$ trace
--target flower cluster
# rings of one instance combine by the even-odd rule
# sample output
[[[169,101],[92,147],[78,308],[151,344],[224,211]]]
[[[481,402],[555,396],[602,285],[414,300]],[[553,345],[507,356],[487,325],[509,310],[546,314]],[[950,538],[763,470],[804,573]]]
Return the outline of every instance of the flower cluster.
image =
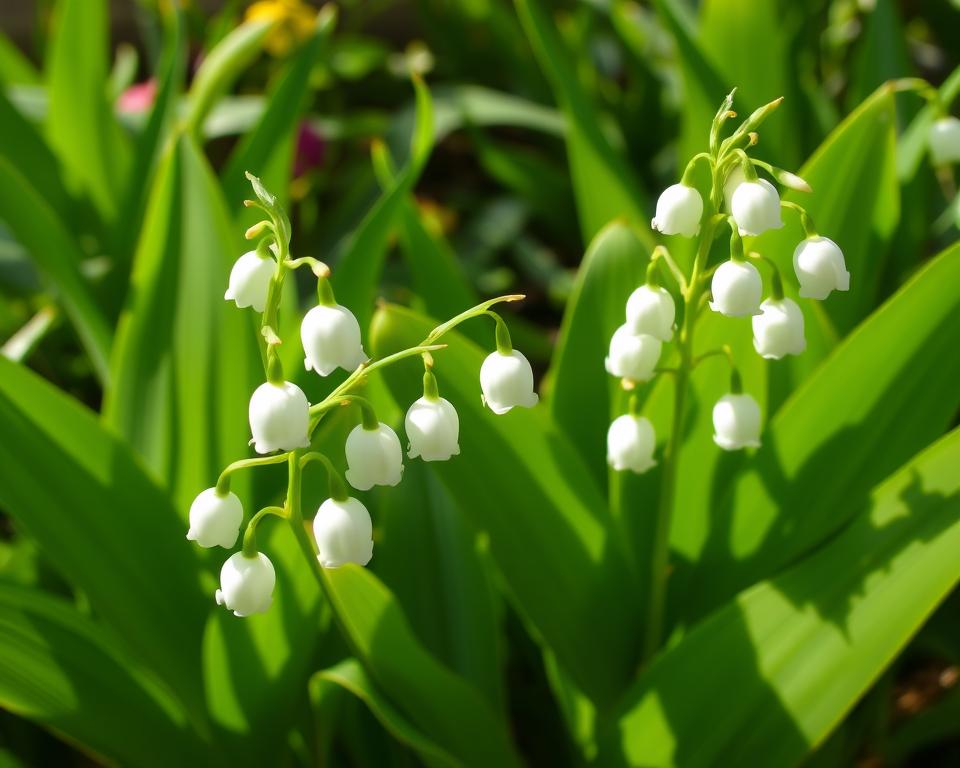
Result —
[[[703,358],[723,353],[731,365],[731,390],[713,405],[714,442],[727,451],[760,446],[761,414],[757,400],[744,392],[729,346],[693,355],[693,334],[698,315],[704,306],[728,318],[751,318],[754,348],[760,356],[772,360],[802,353],[806,347],[803,314],[797,303],[784,295],[783,280],[774,261],[745,248],[744,241],[783,226],[782,211],[796,212],[806,235],[793,251],[793,269],[802,299],[825,300],[832,291],[848,291],[850,278],[840,246],[817,232],[807,211],[797,203],[782,201],[775,185],[757,173],[761,170],[783,186],[810,193],[811,189],[801,177],[753,158],[747,152],[757,141],[756,127],[780,104],[780,99],[758,109],[724,140],[720,137],[725,122],[732,116],[732,92],[720,107],[711,127],[710,151],[698,154],[689,162],[679,183],[671,185],[660,195],[651,227],[660,234],[700,238],[691,273],[683,273],[662,244],[651,255],[645,284],[636,288],[627,300],[624,323],[613,332],[605,365],[608,372],[619,378],[627,391],[659,374],[673,375],[677,382],[673,441],[682,433],[683,399],[691,372]],[[607,430],[608,463],[616,470],[643,473],[655,464],[656,437],[651,422],[639,413],[638,398],[632,394],[627,413],[616,418]],[[730,227],[729,259],[710,265],[711,245],[725,223]],[[665,344],[676,345],[677,367],[658,368]],[[709,193],[701,192],[697,170],[701,163],[709,172]],[[678,322],[676,298],[662,278],[669,276],[684,311]],[[771,275],[766,292],[758,263],[765,264]]]
[[[266,611],[271,604],[276,575],[270,559],[257,549],[255,534],[258,523],[269,514],[290,520],[296,536],[304,536],[300,497],[301,472],[311,461],[323,464],[328,475],[329,497],[319,505],[313,520],[314,543],[306,542],[322,568],[334,568],[350,563],[365,566],[373,555],[373,526],[367,506],[348,492],[348,484],[358,491],[399,484],[403,473],[403,452],[398,434],[387,424],[380,422],[371,403],[354,392],[369,373],[406,357],[421,355],[424,362],[423,395],[408,408],[404,421],[409,457],[441,462],[459,454],[459,418],[454,405],[439,395],[432,353],[442,349],[439,338],[465,320],[480,316],[491,316],[496,324],[496,349],[485,358],[479,373],[482,402],[498,415],[517,407],[533,407],[538,401],[530,362],[512,346],[507,324],[489,308],[499,302],[524,298],[516,295],[494,299],[470,309],[434,329],[420,345],[371,362],[363,347],[360,326],[353,312],[335,302],[328,265],[309,257],[289,258],[289,221],[275,199],[255,177],[248,175],[258,199],[245,203],[263,210],[268,218],[247,230],[248,239],[260,238],[257,248],[241,256],[232,267],[225,298],[262,314],[261,333],[265,347],[266,379],[250,396],[248,418],[254,451],[262,456],[236,461],[224,470],[215,487],[201,491],[190,506],[188,538],[203,547],[235,547],[244,518],[243,502],[230,490],[231,473],[249,467],[286,462],[290,470],[285,504],[261,509],[247,522],[242,548],[223,564],[216,600],[240,617]],[[321,402],[311,405],[301,387],[285,379],[278,356],[277,310],[285,274],[302,266],[310,266],[318,281],[318,303],[303,318],[300,329],[305,368],[324,378],[340,368],[350,375]],[[342,476],[327,455],[309,450],[314,429],[329,411],[343,405],[357,405],[362,418],[345,439],[346,473]]]

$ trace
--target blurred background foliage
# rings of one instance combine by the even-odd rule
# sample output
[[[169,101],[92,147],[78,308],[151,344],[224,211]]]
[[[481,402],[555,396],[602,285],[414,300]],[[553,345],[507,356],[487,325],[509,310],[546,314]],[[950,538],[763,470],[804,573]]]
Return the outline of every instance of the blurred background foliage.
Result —
[[[716,104],[736,84],[743,113],[782,94],[786,102],[765,127],[756,156],[796,171],[814,154],[807,177],[819,195],[817,222],[830,221],[863,290],[831,307],[830,326],[842,337],[957,237],[960,211],[955,179],[925,161],[925,103],[912,92],[876,91],[890,79],[923,77],[952,100],[960,89],[960,9],[954,0],[704,0],[509,2],[505,0],[342,0],[336,22],[301,0],[175,2],[166,0],[4,2],[0,20],[0,328],[4,354],[102,415],[105,424],[72,459],[131,479],[126,503],[155,492],[157,508],[186,507],[246,435],[240,421],[257,355],[239,340],[249,328],[225,307],[191,315],[225,284],[226,267],[242,246],[246,168],[261,174],[286,202],[294,225],[294,253],[331,261],[339,298],[368,323],[377,297],[441,318],[492,294],[525,293],[529,298],[512,321],[515,341],[542,375],[550,364],[565,308],[579,289],[576,275],[588,246],[614,217],[632,229],[608,231],[605,249],[629,254],[652,243],[647,226],[656,196],[703,145]],[[155,559],[156,583],[143,583],[145,605],[99,603],[122,567],[76,582],[95,565],[69,553],[85,522],[65,523],[74,487],[66,483],[40,537],[13,514],[16,491],[0,492],[0,566],[0,635],[34,638],[51,671],[37,690],[60,691],[57,660],[83,659],[91,687],[68,679],[63,711],[0,697],[0,764],[81,765],[107,758],[127,765],[165,762],[171,753],[151,754],[140,738],[190,745],[170,697],[145,677],[136,697],[99,709],[86,699],[123,673],[128,648],[111,633],[130,629],[133,650],[166,676],[176,644],[195,637],[175,614],[151,615],[148,596],[192,580],[192,558],[178,582],[176,545],[153,548],[179,516],[144,525],[139,558]],[[592,757],[590,736],[578,745],[577,692],[505,591],[484,541],[431,470],[410,463],[402,486],[376,497],[378,540],[372,569],[395,594],[418,642],[475,686],[450,704],[468,718],[474,695],[508,725],[517,752],[531,765],[576,765]],[[434,743],[424,714],[413,729],[349,654],[306,571],[289,546],[279,558],[282,616],[247,633],[219,613],[205,626],[205,651],[225,657],[203,671],[177,669],[225,733],[222,754],[242,763],[381,765],[458,762]],[[822,743],[804,758],[808,765],[955,765],[960,763],[960,597],[953,593]],[[200,377],[173,386],[223,394],[223,411],[207,428],[218,437],[210,448],[189,406],[171,416],[159,402],[171,365]],[[607,424],[607,403],[553,411],[568,435],[593,447]],[[130,730],[129,744],[77,743],[85,709]],[[817,164],[817,148],[859,109],[893,123],[886,132],[852,122],[842,147]],[[702,617],[740,576],[675,610],[678,627]],[[111,459],[114,434],[131,444],[171,496],[144,488],[139,459]],[[411,72],[425,79],[432,97],[433,132],[428,136],[410,84]],[[770,413],[810,371],[800,369],[768,383]],[[62,403],[41,389],[29,403],[56,430]],[[31,430],[6,422],[1,455],[12,460]],[[383,313],[373,346],[388,350],[402,336]],[[83,504],[116,504],[107,481],[86,488]],[[589,448],[582,466],[606,484],[602,452]],[[607,278],[628,289],[643,272],[627,265]],[[109,618],[78,628],[62,618],[63,601],[82,617]],[[542,384],[545,390],[579,359],[561,357]],[[185,624],[205,622],[209,607],[192,606]],[[95,428],[69,411],[78,440]],[[956,404],[929,421],[956,426]],[[701,584],[704,575],[680,568],[678,583]],[[204,588],[220,563],[203,554]],[[349,425],[333,420],[327,439],[333,444]],[[286,327],[298,316],[297,296],[289,296]],[[31,661],[9,655],[3,675]],[[0,368],[11,391],[22,372]],[[943,431],[942,424],[917,441],[915,452]],[[580,396],[558,385],[555,403]],[[218,53],[233,62],[228,72],[215,70]],[[274,479],[248,491],[268,498]],[[596,679],[599,701],[614,682]],[[484,329],[464,334],[488,346]],[[691,507],[710,491],[690,489]],[[287,645],[270,668],[278,637]],[[170,138],[180,120],[189,138]],[[433,681],[448,673],[426,665]],[[287,370],[301,367],[292,348]]]

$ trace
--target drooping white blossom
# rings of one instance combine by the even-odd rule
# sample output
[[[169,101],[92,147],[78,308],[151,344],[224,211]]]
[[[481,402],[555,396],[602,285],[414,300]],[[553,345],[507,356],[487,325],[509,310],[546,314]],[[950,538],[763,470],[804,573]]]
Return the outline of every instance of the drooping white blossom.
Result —
[[[960,163],[960,119],[952,116],[938,118],[931,126],[928,138],[932,163],[937,166],[955,163]]]
[[[376,429],[367,429],[361,424],[356,426],[348,435],[345,446],[345,452],[348,465],[345,475],[349,483],[358,490],[367,490],[375,485],[394,486],[400,482],[403,470],[401,445],[398,436],[387,424],[379,423]]]
[[[656,464],[653,455],[655,448],[655,433],[652,424],[646,417],[629,414],[618,416],[610,425],[607,434],[607,462],[615,470],[620,471],[629,470],[639,474],[645,472]]]
[[[779,359],[787,355],[798,355],[807,348],[804,333],[804,319],[800,307],[789,298],[778,299],[767,299],[760,306],[761,314],[753,316],[752,321],[754,336],[754,347],[761,356],[768,359]]]
[[[763,283],[759,272],[754,265],[746,261],[728,260],[719,266],[714,273],[711,284],[712,300],[710,304],[711,309],[729,317],[738,317],[758,314],[763,292]]]
[[[209,488],[199,493],[192,503],[189,512],[189,528],[186,538],[205,548],[217,546],[232,548],[236,542],[243,517],[242,501],[233,493],[228,491],[225,495],[218,495],[216,488]]]
[[[322,376],[327,376],[339,367],[349,372],[353,371],[362,363],[369,359],[362,347],[360,326],[356,318],[350,310],[338,304],[330,306],[322,305],[315,306],[304,316],[301,326],[301,339],[305,354],[305,366],[307,370],[313,370]]]
[[[458,444],[459,430],[459,419],[456,409],[448,400],[439,397],[433,398],[424,396],[415,401],[409,408],[405,417],[405,429],[409,442],[408,457],[413,458],[419,457],[426,461],[444,461],[461,452]]]
[[[741,235],[759,235],[771,229],[780,229],[783,225],[779,194],[774,186],[764,178],[754,181],[744,181],[734,188],[730,203],[731,213]]]
[[[266,382],[257,388],[251,397],[249,405],[249,421],[252,434],[254,447],[257,453],[264,454],[279,450],[286,451],[309,446],[308,426],[309,422],[309,404],[303,391],[290,381],[277,384]]]
[[[608,354],[605,360],[605,369],[612,375],[643,383],[653,377],[661,352],[662,342],[653,335],[635,333],[629,324],[624,324],[617,328],[611,339]]]
[[[236,552],[222,566],[220,577],[220,587],[215,594],[217,604],[225,606],[237,616],[244,617],[267,611],[272,604],[272,594],[276,580],[274,567],[268,557],[262,553],[257,553],[253,558],[248,558],[241,552]]]
[[[651,220],[651,228],[666,235],[682,235],[688,237],[694,237],[699,229],[700,220],[703,212],[703,203],[701,195],[697,189],[682,183],[672,185],[663,191],[657,201],[655,217]]]
[[[507,355],[498,350],[489,354],[482,364],[480,372],[480,383],[483,403],[498,415],[503,414],[515,407],[532,408],[540,400],[534,389],[533,372],[529,362],[523,354],[513,348]]]
[[[754,398],[747,394],[726,394],[713,407],[714,441],[720,448],[729,451],[737,450],[748,447],[760,447],[761,415],[759,406]]]
[[[650,335],[664,342],[670,341],[673,334],[675,318],[675,303],[670,293],[662,287],[644,284],[635,289],[628,298],[626,306],[627,323],[637,333]]]
[[[823,300],[834,290],[848,291],[850,282],[850,274],[846,269],[844,256],[838,245],[828,238],[820,236],[812,236],[800,242],[794,251],[793,262],[796,275],[800,284],[799,295],[804,298]]]
[[[276,267],[275,261],[269,257],[262,257],[255,251],[249,251],[238,258],[231,270],[228,287],[223,297],[227,300],[233,300],[238,308],[244,308],[250,306],[257,312],[263,312],[266,305],[270,281],[274,274]]]
[[[371,517],[365,505],[356,498],[351,497],[340,500],[329,498],[320,505],[313,522],[313,529],[318,548],[318,559],[324,568],[334,568],[349,563],[353,563],[364,566],[371,560],[373,547]]]

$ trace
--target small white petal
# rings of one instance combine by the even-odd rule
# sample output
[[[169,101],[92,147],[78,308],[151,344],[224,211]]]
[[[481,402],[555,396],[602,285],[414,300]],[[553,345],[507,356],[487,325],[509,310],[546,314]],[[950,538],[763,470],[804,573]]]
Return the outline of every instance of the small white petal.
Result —
[[[629,470],[639,474],[645,472],[656,464],[653,455],[655,447],[655,434],[653,426],[647,418],[627,414],[618,417],[610,425],[607,435],[607,462],[615,470],[620,471]]]
[[[750,262],[729,260],[720,265],[714,273],[711,284],[712,300],[710,304],[711,309],[729,317],[738,317],[758,314],[763,292],[762,279],[758,270]]]
[[[377,429],[367,430],[358,424],[348,435],[345,446],[345,451],[348,467],[345,476],[349,483],[358,490],[369,490],[373,485],[394,486],[400,482],[403,470],[401,443],[395,432],[387,424],[380,423]]]
[[[627,322],[637,334],[647,334],[666,342],[672,338],[675,319],[675,303],[670,293],[665,288],[643,284],[635,289],[628,299],[626,307]]]
[[[483,402],[496,414],[503,414],[515,407],[525,407],[530,408],[536,405],[539,399],[534,389],[534,380],[531,366],[523,354],[514,349],[505,355],[496,350],[485,358],[480,371],[480,381]]]
[[[237,552],[228,559],[222,567],[220,575],[220,588],[214,593],[218,604],[223,605],[237,616],[244,617],[267,611],[272,604],[272,594],[276,580],[274,567],[268,557],[262,553],[258,553],[252,558],[245,557],[242,552]]]
[[[937,120],[932,124],[929,134],[929,143],[932,163],[937,166],[960,162],[960,119],[953,116],[947,116]]]
[[[351,372],[369,359],[362,347],[360,326],[356,318],[348,309],[340,305],[327,306],[319,305],[312,308],[304,317],[301,326],[301,339],[305,354],[305,368],[315,370],[320,376],[326,376],[339,367]]]
[[[787,355],[797,355],[802,353],[806,347],[804,332],[804,319],[800,307],[788,297],[781,300],[767,299],[760,306],[761,314],[752,317],[752,325],[754,333],[754,347],[762,357],[770,359],[779,359]]]
[[[759,406],[752,396],[745,394],[729,394],[722,397],[713,408],[714,440],[719,447],[728,451],[738,450],[747,447],[760,447],[761,415]]]
[[[255,449],[257,453],[265,454],[278,450],[286,451],[309,446],[308,428],[309,420],[309,404],[302,390],[291,382],[276,384],[266,382],[258,387],[251,397],[249,407],[249,420]]]
[[[413,458],[420,457],[425,461],[442,461],[460,453],[458,442],[459,430],[459,417],[453,405],[444,398],[432,399],[421,397],[410,406],[405,416],[405,429],[409,442],[408,457]]]
[[[771,229],[778,229],[783,226],[779,195],[775,187],[764,178],[753,182],[744,181],[735,188],[731,198],[731,213],[741,235],[759,235]]]
[[[612,375],[638,382],[645,382],[652,378],[661,353],[662,342],[653,335],[635,333],[629,324],[624,324],[615,331],[610,342],[608,355],[605,359],[605,369]]]
[[[703,212],[703,203],[700,193],[694,188],[681,183],[672,185],[662,192],[657,202],[656,214],[651,223],[653,229],[667,235],[679,234],[688,237],[694,237],[699,229],[700,220]]]
[[[344,500],[327,499],[321,504],[313,521],[313,529],[319,552],[318,559],[324,568],[334,568],[349,563],[365,566],[371,560],[373,547],[371,518],[367,508],[358,499],[351,497]]]
[[[218,546],[231,549],[236,542],[243,516],[242,504],[237,496],[231,492],[222,497],[218,495],[215,488],[210,488],[201,492],[192,502],[189,513],[190,527],[187,534],[187,540],[195,541],[202,547],[207,548]]]
[[[804,239],[795,249],[793,258],[794,268],[800,285],[799,296],[823,301],[834,290],[845,291],[849,289],[850,275],[846,268],[843,253],[834,241],[821,235]]]
[[[268,257],[262,258],[254,251],[250,251],[238,258],[231,270],[228,287],[224,299],[235,301],[238,308],[252,306],[256,312],[263,312],[266,305],[267,297],[270,281],[274,274],[276,267],[274,260]]]

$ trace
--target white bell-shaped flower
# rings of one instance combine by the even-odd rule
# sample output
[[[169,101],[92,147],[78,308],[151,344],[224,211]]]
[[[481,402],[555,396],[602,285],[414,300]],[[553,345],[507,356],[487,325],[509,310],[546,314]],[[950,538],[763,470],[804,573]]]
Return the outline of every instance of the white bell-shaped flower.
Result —
[[[645,472],[656,464],[653,455],[655,447],[655,434],[653,426],[647,417],[626,414],[618,417],[611,423],[607,435],[607,462],[616,471],[629,470],[639,474]]]
[[[425,461],[443,461],[460,453],[458,442],[459,430],[459,418],[456,410],[450,402],[443,398],[431,398],[424,396],[415,401],[408,409],[405,419],[405,429],[409,442],[408,457],[413,458],[420,457]]]
[[[736,186],[731,197],[730,207],[732,216],[739,229],[740,235],[759,235],[771,229],[780,229],[783,225],[779,194],[774,186],[764,178],[754,181],[744,181]]]
[[[937,119],[931,126],[928,137],[932,163],[937,166],[960,162],[960,119],[953,116],[948,116]]]
[[[729,212],[731,208],[733,194],[740,185],[746,181],[746,178],[742,166],[737,163],[729,172],[725,180],[723,189],[725,210]]]
[[[837,244],[828,238],[820,236],[813,236],[804,240],[796,247],[793,257],[794,268],[800,285],[799,294],[802,298],[824,300],[832,290],[848,291],[850,282],[850,275],[846,268],[843,253]]]
[[[530,363],[522,353],[514,349],[507,354],[495,351],[488,355],[482,364],[480,372],[480,384],[482,392],[482,402],[498,415],[506,413],[514,407],[534,407],[540,399],[534,389],[534,378]]]
[[[798,355],[807,348],[804,333],[804,319],[800,307],[788,297],[781,299],[767,299],[760,306],[761,314],[753,316],[754,347],[761,356],[768,359],[779,359],[787,355]]]
[[[215,594],[217,604],[225,606],[237,616],[244,617],[267,611],[272,604],[272,594],[276,579],[274,567],[268,557],[262,553],[257,553],[253,558],[248,558],[241,552],[236,552],[222,566],[220,577],[220,587]]]
[[[305,366],[307,370],[313,370],[322,376],[327,376],[338,367],[351,372],[369,359],[362,346],[360,325],[351,311],[337,303],[331,306],[321,305],[315,306],[304,316],[301,326],[301,339],[305,354]]]
[[[749,262],[737,260],[728,260],[719,266],[713,274],[711,286],[712,300],[710,304],[711,309],[726,316],[735,317],[754,315],[758,313],[763,291],[762,279],[758,270]]]
[[[275,272],[276,264],[271,257],[262,257],[255,251],[249,251],[238,258],[231,270],[228,286],[224,296],[225,300],[233,300],[238,308],[242,308],[250,306],[257,312],[263,312],[266,305],[270,281]]]
[[[251,397],[249,405],[249,420],[252,436],[252,442],[257,453],[264,454],[279,450],[286,451],[309,446],[310,442],[308,434],[309,414],[309,404],[305,395],[301,389],[291,382],[284,382],[277,384],[266,382],[256,389]]]
[[[222,496],[218,494],[216,488],[210,488],[201,492],[192,502],[189,513],[189,528],[186,538],[205,548],[217,546],[232,548],[236,542],[243,516],[242,502],[234,493],[228,492]]]
[[[376,428],[368,429],[362,424],[356,426],[348,435],[345,446],[345,452],[348,465],[345,475],[350,484],[358,490],[369,490],[373,485],[394,486],[400,482],[403,470],[401,443],[393,429],[380,422]]]
[[[324,568],[335,568],[349,563],[353,563],[364,566],[371,560],[373,547],[371,517],[365,505],[356,498],[350,497],[340,500],[329,498],[321,504],[313,521],[313,528],[319,554],[318,559]]]
[[[650,335],[666,343],[672,338],[675,319],[675,303],[670,293],[662,287],[644,284],[635,289],[627,300],[626,309],[627,324],[637,333]]]
[[[638,382],[645,382],[652,378],[661,353],[662,342],[653,335],[635,333],[629,324],[619,326],[611,338],[608,355],[605,359],[605,369],[612,375]]]
[[[666,235],[682,235],[688,237],[694,237],[698,231],[703,211],[703,203],[701,195],[697,189],[682,183],[672,185],[662,192],[657,202],[655,216],[651,222],[651,228]]]
[[[760,447],[761,415],[759,406],[753,397],[747,394],[726,394],[713,407],[714,441],[720,448],[730,451],[737,450],[747,447]]]

